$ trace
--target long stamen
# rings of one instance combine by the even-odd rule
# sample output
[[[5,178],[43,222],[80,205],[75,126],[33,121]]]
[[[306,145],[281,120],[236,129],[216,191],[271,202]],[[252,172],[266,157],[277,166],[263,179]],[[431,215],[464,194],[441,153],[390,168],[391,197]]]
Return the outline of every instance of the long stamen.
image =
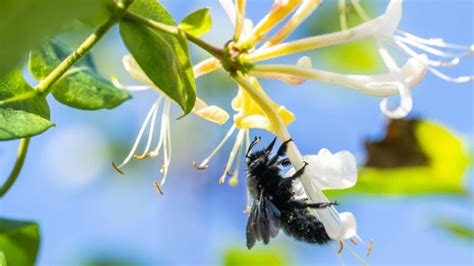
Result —
[[[170,123],[169,119],[170,115],[170,109],[171,103],[172,102],[168,101],[165,103],[165,107],[164,113],[166,113],[165,133],[164,148],[164,162],[162,167],[160,170],[163,176],[160,184],[161,184],[162,187],[166,181],[171,160],[172,148],[171,144]]]
[[[119,165],[115,165],[117,164],[113,163],[114,168],[120,173],[123,174],[123,171],[119,169],[121,168],[129,162],[135,153],[142,138],[145,130],[157,106],[157,103],[155,102],[150,109],[140,129],[136,139],[129,153],[122,163]]]
[[[149,130],[147,143],[143,153],[140,155],[134,155],[133,157],[140,160],[143,159],[148,158],[148,152],[150,148],[153,137],[153,135],[155,127],[156,118],[159,108],[161,104],[162,97],[159,97],[156,104],[157,105],[152,117],[151,122],[150,128]]]
[[[230,154],[229,155],[228,161],[225,167],[224,172],[224,173],[219,180],[219,183],[222,184],[225,182],[225,179],[228,172],[232,166],[235,158],[240,148],[241,150],[242,146],[242,142],[244,138],[244,135],[245,131],[243,130],[239,130],[236,140]]]
[[[367,266],[369,265],[355,252],[354,252],[350,246],[347,246],[347,250],[349,250],[349,251],[362,265]]]
[[[448,62],[439,60],[439,61],[432,60],[427,57],[424,57],[417,53],[400,40],[394,39],[395,44],[412,57],[415,58],[421,62],[428,65],[438,67],[451,67],[456,65],[459,63],[460,59],[457,57]]]
[[[241,161],[243,149],[243,145],[240,145],[237,155],[237,160],[234,167],[234,170],[229,181],[229,185],[234,186],[236,186],[238,183],[238,178]],[[240,129],[240,131],[244,131],[245,135],[246,135],[246,131],[248,131],[248,129]],[[244,142],[246,141],[245,136],[242,137]]]
[[[111,79],[112,84],[116,87],[120,89],[122,89],[130,91],[140,91],[149,90],[150,88],[149,86],[143,85],[125,85],[120,82],[116,76],[112,76]]]
[[[466,57],[472,55],[474,51],[469,48],[469,49],[464,50],[464,52],[459,54],[449,53],[432,47],[405,37],[399,36],[395,36],[395,39],[411,45],[422,50],[438,56],[447,58],[462,57]]]
[[[356,11],[359,17],[365,22],[371,19],[365,11],[363,7],[361,5],[359,0],[351,0],[351,3],[354,8]]]
[[[164,108],[162,112],[160,127],[160,135],[157,146],[156,145],[155,149],[148,154],[149,157],[155,157],[159,156],[162,145],[165,140],[166,128],[167,119],[167,115],[165,111],[166,109],[166,105],[169,101],[170,100],[166,99]]]
[[[348,29],[347,20],[347,8],[345,0],[339,0],[338,3],[339,13],[339,17],[341,30],[346,30]]]
[[[463,50],[470,51],[474,51],[474,45],[469,45],[471,46],[452,44],[444,42],[444,40],[440,38],[430,39],[421,38],[415,35],[405,32],[401,30],[397,30],[397,33],[401,34],[407,38],[412,40],[416,42],[432,46],[437,46],[437,47],[453,49]]]
[[[429,67],[429,71],[440,78],[449,82],[460,83],[464,83],[469,82],[474,80],[474,76],[467,76],[453,77],[447,76],[447,75],[432,67]]]
[[[199,164],[198,164],[195,162],[193,162],[193,166],[198,169],[200,170],[207,169],[208,167],[208,163],[211,159],[221,148],[227,141],[231,136],[235,130],[237,125],[233,124],[224,137],[214,150],[212,151],[210,155]]]

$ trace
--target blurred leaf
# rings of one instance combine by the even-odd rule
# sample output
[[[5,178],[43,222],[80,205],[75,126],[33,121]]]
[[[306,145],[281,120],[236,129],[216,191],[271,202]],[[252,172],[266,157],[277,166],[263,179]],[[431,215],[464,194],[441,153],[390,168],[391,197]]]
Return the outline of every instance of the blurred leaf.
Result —
[[[8,265],[21,265],[23,266],[34,265],[39,247],[39,225],[33,222],[19,221],[0,218],[0,249],[4,254]]]
[[[449,219],[443,219],[435,224],[439,225],[438,226],[447,231],[451,234],[457,237],[468,240],[474,240],[474,228],[471,226],[465,225]],[[471,224],[472,226],[472,221],[471,220]]]
[[[441,193],[466,194],[463,179],[469,163],[469,158],[462,140],[447,129],[441,125],[424,120],[419,120],[413,128],[414,133],[422,151],[427,156],[428,160],[427,165],[413,166],[403,166],[391,168],[367,167],[360,170],[358,182],[355,187],[347,190],[335,191],[329,191],[329,194],[354,193],[386,194],[391,195],[402,195],[432,193]]]
[[[34,136],[42,133],[48,129],[54,126],[54,123],[37,115],[23,111],[19,110],[7,109],[0,109],[0,140],[11,140],[28,137]]]
[[[100,75],[97,70],[92,56],[88,53],[78,62],[71,67],[60,80],[55,83],[52,88],[52,95],[60,102],[71,107],[84,110],[113,109],[131,97],[126,90],[116,88],[112,83]],[[35,50],[30,53],[29,67],[34,77],[39,81],[43,80],[47,75],[53,71],[55,67],[61,63],[72,51],[56,40],[51,40],[39,50]]]
[[[49,121],[50,112],[48,104],[44,97],[35,97],[32,98],[3,105],[0,108],[0,140],[8,140],[33,136],[43,132],[55,124]],[[19,70],[15,70],[0,78],[0,100],[4,100],[15,96],[33,92],[33,88],[30,87],[23,78]]]
[[[316,52],[317,58],[323,60],[327,66],[334,71],[350,73],[372,73],[382,69],[383,64],[377,52],[375,43],[371,41],[360,41],[317,49]],[[339,15],[338,1],[328,1],[321,5],[318,9],[314,16],[310,17],[310,36],[341,31]],[[363,22],[349,1],[346,1],[347,17],[349,28],[356,26]],[[360,1],[363,7],[370,15],[372,7],[364,2],[366,1]]]
[[[7,266],[7,263],[6,258],[3,252],[3,251],[0,250],[0,266]]]
[[[199,37],[209,31],[212,26],[212,22],[209,8],[203,8],[195,11],[186,16],[180,24],[179,27],[186,32],[196,37]]]
[[[0,76],[8,72],[15,67],[18,67],[20,60],[27,55],[28,50],[33,49],[37,47],[50,36],[64,29],[68,24],[76,19],[89,20],[92,22],[98,22],[104,15],[107,11],[106,3],[112,0],[4,0],[0,0],[0,40],[0,59],[2,63],[0,65]]]
[[[120,23],[121,35],[127,47],[141,68],[155,85],[160,88],[163,92],[180,105],[184,112],[183,116],[189,113],[194,106],[196,98],[196,87],[188,47],[188,43],[186,39],[182,37],[178,37],[153,30],[135,22],[125,20]],[[162,5],[153,0],[137,0],[130,6],[129,10],[146,17],[170,25],[176,25],[172,17]]]
[[[226,252],[224,256],[224,266],[282,266],[289,265],[285,257],[283,252],[279,251],[258,251],[252,250],[252,251],[236,249],[231,249]]]

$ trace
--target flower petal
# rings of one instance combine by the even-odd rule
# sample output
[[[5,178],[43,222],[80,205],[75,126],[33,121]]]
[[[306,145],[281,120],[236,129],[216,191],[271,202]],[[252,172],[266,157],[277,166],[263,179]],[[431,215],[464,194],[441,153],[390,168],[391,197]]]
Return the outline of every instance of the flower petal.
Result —
[[[312,181],[320,190],[329,189],[345,189],[354,186],[357,181],[357,165],[354,157],[349,151],[343,151],[333,154],[328,149],[321,149],[317,155],[305,155],[304,160],[309,163],[305,171]]]
[[[220,125],[224,124],[228,119],[229,115],[226,111],[221,108],[217,106],[213,105],[208,106],[204,101],[199,98],[196,98],[196,102],[195,105],[193,109],[193,113],[202,118],[209,121],[216,123]]]

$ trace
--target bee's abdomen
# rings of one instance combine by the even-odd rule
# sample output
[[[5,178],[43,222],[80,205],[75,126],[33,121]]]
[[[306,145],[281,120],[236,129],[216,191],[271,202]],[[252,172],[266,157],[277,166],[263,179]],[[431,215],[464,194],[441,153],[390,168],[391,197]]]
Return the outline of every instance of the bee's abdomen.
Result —
[[[283,212],[281,218],[282,226],[287,235],[291,236],[298,240],[303,241],[310,243],[325,244],[331,241],[331,240],[327,234],[321,221],[304,209],[297,209],[290,212]]]

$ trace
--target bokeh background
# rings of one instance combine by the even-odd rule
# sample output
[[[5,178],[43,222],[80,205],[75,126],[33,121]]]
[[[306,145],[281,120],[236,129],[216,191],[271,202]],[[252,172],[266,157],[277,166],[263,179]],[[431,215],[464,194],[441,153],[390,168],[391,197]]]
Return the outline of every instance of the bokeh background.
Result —
[[[340,265],[339,259],[331,246],[321,247],[300,243],[281,234],[268,246],[258,245],[249,253],[245,247],[245,179],[243,166],[238,186],[234,187],[217,183],[232,145],[231,140],[215,157],[206,171],[198,171],[192,167],[192,161],[200,161],[215,147],[230,125],[218,126],[191,115],[172,124],[173,154],[171,169],[164,196],[158,194],[153,185],[153,177],[159,177],[161,158],[131,163],[125,168],[126,176],[120,176],[111,166],[111,161],[120,161],[127,153],[149,108],[157,97],[153,91],[133,93],[134,98],[114,110],[85,112],[68,108],[50,99],[52,118],[57,127],[33,139],[23,172],[7,196],[0,201],[0,214],[4,217],[37,221],[40,225],[41,243],[37,264],[42,265],[145,265],[252,265]],[[429,74],[413,92],[415,106],[411,116],[435,123],[461,142],[465,158],[446,158],[445,164],[470,158],[467,166],[447,177],[460,186],[459,191],[445,191],[441,182],[428,194],[421,185],[409,193],[384,191],[384,186],[371,188],[371,193],[355,190],[351,193],[335,194],[330,198],[341,203],[340,210],[353,212],[357,218],[359,235],[366,241],[375,240],[371,257],[365,257],[366,247],[352,246],[370,265],[474,265],[473,227],[473,178],[472,161],[474,134],[473,107],[474,99],[473,84],[450,84]],[[315,153],[324,146],[332,151],[349,150],[355,154],[362,170],[367,154],[363,142],[379,140],[385,135],[387,120],[379,109],[379,99],[347,89],[312,81],[296,86],[266,80],[261,83],[273,99],[295,113],[296,119],[289,129],[303,153]],[[446,41],[462,44],[474,43],[474,2],[467,0],[443,1],[406,0],[401,29],[423,37],[443,37]],[[316,67],[350,73],[383,71],[369,43],[307,52]],[[232,35],[231,24],[216,1],[162,0],[178,22],[194,9],[210,6],[215,27],[204,39],[222,46]],[[118,28],[114,28],[92,52],[99,68],[105,76],[117,75],[122,82],[136,84],[123,69],[121,59],[127,52],[119,37]],[[222,70],[198,80],[198,92],[208,103],[217,104],[233,114],[229,103],[237,90]],[[292,35],[290,39],[338,29],[336,2],[328,0]],[[5,177],[13,163],[17,142],[7,142],[0,145],[0,174]],[[262,18],[271,5],[269,0],[249,0],[248,16],[255,21]],[[387,1],[363,1],[373,17],[383,12]],[[472,59],[467,59],[448,73],[473,75]],[[359,264],[346,248],[340,256],[346,264]],[[68,37],[71,42],[79,41],[91,30],[86,28]],[[207,56],[197,49],[193,49],[194,63]],[[266,132],[254,130],[251,135],[261,135],[267,142],[272,137]],[[399,181],[389,172],[390,179],[385,180],[386,187]],[[391,169],[383,169],[377,172],[381,181]],[[286,58],[285,62],[296,62],[299,55]],[[178,118],[180,110],[175,105],[172,116]],[[437,146],[437,133],[433,131],[432,143]],[[36,84],[30,74],[24,70],[29,82]],[[424,172],[407,172],[418,176]]]

